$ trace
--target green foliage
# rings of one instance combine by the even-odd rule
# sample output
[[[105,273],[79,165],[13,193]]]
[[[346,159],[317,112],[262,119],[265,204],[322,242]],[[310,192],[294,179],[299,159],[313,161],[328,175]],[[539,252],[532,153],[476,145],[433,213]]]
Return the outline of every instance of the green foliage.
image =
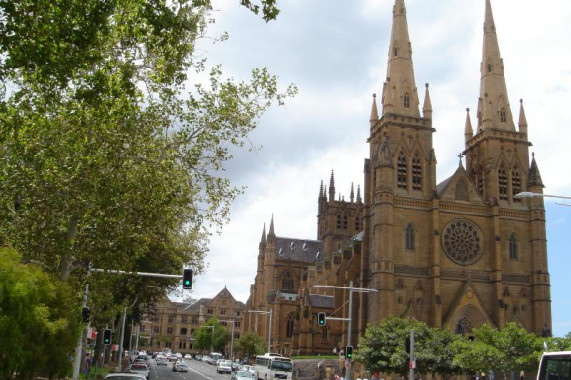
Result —
[[[239,338],[235,343],[235,348],[236,352],[240,352],[246,358],[250,358],[255,356],[264,354],[266,352],[267,348],[266,342],[264,338],[253,331],[248,331]]]
[[[480,329],[473,329],[474,338],[473,342],[465,340],[458,343],[456,349],[458,353],[453,361],[466,372],[475,372],[480,371],[487,372],[492,369],[502,371],[505,375],[512,371],[521,371],[532,372],[536,370],[541,356],[543,339],[537,337],[534,333],[530,333],[512,322],[507,324],[501,331],[484,324]]]
[[[1,248],[0,253],[0,337],[0,378],[10,378],[14,373],[24,378],[36,373],[43,373],[53,377],[64,377],[68,375],[69,367],[68,355],[73,351],[79,329],[80,308],[73,308],[73,293],[69,287],[45,273],[38,266],[21,264],[21,255],[12,250]]]
[[[200,350],[210,350],[211,348],[215,352],[219,352],[224,351],[225,346],[231,341],[231,333],[223,326],[219,322],[216,317],[211,317],[202,327],[194,331],[194,338],[193,347]]]

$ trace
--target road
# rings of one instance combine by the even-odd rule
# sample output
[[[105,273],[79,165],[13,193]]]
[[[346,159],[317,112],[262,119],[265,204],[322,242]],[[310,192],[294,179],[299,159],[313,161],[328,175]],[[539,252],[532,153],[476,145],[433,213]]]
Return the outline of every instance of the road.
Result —
[[[207,364],[207,363],[194,360],[184,359],[189,368],[189,372],[172,372],[173,362],[169,362],[168,366],[157,366],[155,359],[149,359],[148,364],[150,371],[150,380],[230,380],[231,374],[218,374],[216,371],[216,366]]]

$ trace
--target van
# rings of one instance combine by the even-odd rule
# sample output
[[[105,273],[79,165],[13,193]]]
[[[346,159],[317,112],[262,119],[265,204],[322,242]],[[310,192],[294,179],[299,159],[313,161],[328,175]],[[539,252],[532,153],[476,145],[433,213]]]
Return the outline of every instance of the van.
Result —
[[[537,374],[537,380],[571,380],[571,351],[558,351],[556,352],[545,352],[541,357]]]

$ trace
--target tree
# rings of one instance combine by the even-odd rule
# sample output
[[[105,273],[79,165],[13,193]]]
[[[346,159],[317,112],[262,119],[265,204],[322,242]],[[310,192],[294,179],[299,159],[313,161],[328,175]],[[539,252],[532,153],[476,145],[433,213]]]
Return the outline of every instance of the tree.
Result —
[[[63,281],[84,282],[89,264],[101,268],[170,273],[179,273],[183,265],[190,265],[200,274],[212,226],[220,227],[228,219],[229,205],[243,189],[233,187],[223,173],[224,163],[232,158],[231,146],[241,147],[267,107],[295,93],[294,87],[279,93],[276,79],[264,69],[254,69],[250,83],[223,78],[220,66],[210,69],[206,84],[196,79],[206,71],[205,61],[194,56],[195,42],[206,34],[210,18],[210,1],[135,0],[124,2],[113,0],[86,0],[61,3],[45,0],[0,1],[0,53],[5,57],[0,64],[0,81],[14,89],[5,93],[0,103],[0,154],[2,158],[0,193],[0,241],[19,250],[25,262],[39,262],[48,272],[57,274]],[[139,294],[139,304],[153,304],[140,289],[150,283],[137,279],[122,280],[125,293],[112,298],[117,304],[130,303]],[[277,15],[274,0],[261,1],[264,18]],[[100,284],[93,292],[114,289],[101,283],[114,280],[91,277]],[[166,280],[150,284],[172,289],[178,282]],[[257,13],[260,6],[244,0],[243,4]]]
[[[459,366],[455,365],[453,360],[456,355],[456,351],[454,349],[454,343],[462,337],[448,330],[443,330],[436,328],[430,328],[430,340],[426,344],[426,348],[422,361],[425,362],[428,373],[439,374],[446,380],[456,374],[460,373],[461,369]]]
[[[231,333],[226,328],[221,325],[216,317],[211,317],[202,327],[194,331],[194,340],[193,347],[202,350],[209,350],[211,349],[216,352],[224,351],[225,346],[231,341]]]
[[[12,250],[0,248],[0,329],[0,378],[11,378],[14,373],[19,378],[31,378],[34,373],[44,373],[51,377],[66,377],[69,373],[68,354],[73,351],[79,329],[80,309],[72,307],[73,292],[67,285],[45,273],[36,265],[21,265],[21,255]]]
[[[457,344],[458,353],[454,362],[468,372],[480,371],[499,370],[503,372],[505,379],[509,372],[522,370],[532,372],[536,370],[541,356],[543,339],[510,322],[501,331],[484,324],[481,328],[473,330],[474,341],[464,341]]]
[[[243,354],[244,358],[248,358],[265,353],[267,349],[266,343],[263,337],[259,335],[254,331],[248,331],[239,338],[235,344],[236,351]]]

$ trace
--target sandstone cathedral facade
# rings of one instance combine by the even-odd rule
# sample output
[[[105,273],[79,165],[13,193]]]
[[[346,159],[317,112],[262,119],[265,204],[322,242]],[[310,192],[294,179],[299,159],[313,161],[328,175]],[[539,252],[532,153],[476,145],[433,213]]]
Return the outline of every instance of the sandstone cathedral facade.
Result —
[[[550,283],[548,270],[544,204],[541,197],[521,199],[515,195],[524,191],[541,193],[544,186],[534,157],[530,157],[527,123],[522,102],[519,107],[517,126],[508,101],[504,72],[490,1],[486,0],[480,90],[474,119],[468,111],[464,128],[465,167],[461,158],[457,170],[444,181],[437,183],[431,105],[428,84],[424,91],[422,113],[416,85],[404,0],[395,0],[386,79],[383,86],[379,109],[374,96],[370,116],[369,157],[365,159],[363,196],[352,188],[348,200],[336,196],[335,179],[332,172],[328,186],[321,183],[318,199],[317,240],[277,237],[273,217],[268,230],[264,227],[259,245],[257,273],[246,305],[243,332],[254,330],[265,337],[271,334],[270,351],[285,354],[330,353],[332,348],[345,346],[348,336],[348,322],[331,318],[323,328],[317,325],[317,312],[325,312],[329,317],[352,320],[351,342],[356,343],[368,324],[374,324],[389,316],[412,317],[440,328],[467,334],[486,323],[499,329],[514,321],[529,331],[544,335],[551,325]],[[375,290],[369,293],[348,291],[350,286]]]

